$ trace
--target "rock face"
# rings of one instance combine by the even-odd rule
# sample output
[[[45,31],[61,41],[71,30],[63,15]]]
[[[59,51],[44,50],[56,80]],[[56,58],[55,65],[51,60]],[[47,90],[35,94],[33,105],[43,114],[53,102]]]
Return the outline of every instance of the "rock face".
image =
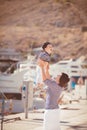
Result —
[[[82,32],[82,26],[86,26],[87,16],[86,0],[76,0],[78,1],[73,0],[73,2],[72,3],[68,2],[63,3],[54,1],[55,0],[31,0],[33,1],[25,0],[4,0],[0,0],[0,48],[13,48],[24,53],[24,52],[28,52],[31,48],[41,46],[42,43],[46,41],[50,41],[54,44],[55,52],[59,54],[61,58],[69,57],[73,56],[78,57],[82,55],[87,55],[87,32]]]

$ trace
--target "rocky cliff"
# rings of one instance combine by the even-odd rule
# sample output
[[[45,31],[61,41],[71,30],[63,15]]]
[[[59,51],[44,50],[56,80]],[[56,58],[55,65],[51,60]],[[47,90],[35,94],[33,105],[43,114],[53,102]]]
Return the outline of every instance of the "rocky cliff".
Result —
[[[72,0],[68,2],[64,2],[64,0],[58,0],[60,1],[52,0],[4,0],[0,0],[0,48],[10,48],[14,49],[23,53],[28,52],[32,48],[41,46],[42,42],[48,41],[52,42],[54,45],[55,52],[59,54],[61,58],[70,57],[75,56],[73,57],[78,57],[82,55],[83,55],[87,56],[87,30],[85,29],[87,24],[87,7],[86,9],[87,1],[85,0]]]

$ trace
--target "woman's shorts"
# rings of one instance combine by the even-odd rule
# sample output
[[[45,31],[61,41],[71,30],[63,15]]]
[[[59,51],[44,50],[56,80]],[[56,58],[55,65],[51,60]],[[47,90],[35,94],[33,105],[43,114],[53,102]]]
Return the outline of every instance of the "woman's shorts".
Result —
[[[45,110],[44,117],[44,119],[43,130],[60,130],[60,109],[47,109],[49,110]]]

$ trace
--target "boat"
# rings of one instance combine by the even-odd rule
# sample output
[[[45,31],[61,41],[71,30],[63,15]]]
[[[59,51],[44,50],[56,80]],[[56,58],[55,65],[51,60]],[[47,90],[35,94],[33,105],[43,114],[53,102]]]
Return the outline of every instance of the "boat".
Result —
[[[86,78],[87,78],[87,62],[84,57],[80,57],[80,58],[76,60],[72,59],[66,60],[62,60],[58,62],[57,63],[50,66],[50,73],[55,76],[62,73],[63,72],[67,73],[69,76],[69,77],[73,77],[78,79],[79,77]]]
[[[25,111],[24,110],[24,92],[26,91],[22,91],[25,84],[24,83],[28,81],[33,81],[35,75],[34,71],[35,73],[35,64],[32,63],[28,60],[20,62],[17,63],[17,67],[14,71],[13,73],[11,70],[11,66],[9,69],[8,67],[8,70],[4,73],[0,73],[0,94],[1,92],[4,96],[5,94],[5,113],[9,113],[9,112],[13,113],[17,113]],[[33,104],[33,99],[29,102],[31,102],[31,105],[29,105],[29,108],[31,108]],[[2,101],[2,98],[0,95],[0,105]],[[33,93],[33,90],[31,86],[31,92],[29,93]],[[11,74],[10,71],[12,72]],[[28,98],[30,98],[29,96]]]

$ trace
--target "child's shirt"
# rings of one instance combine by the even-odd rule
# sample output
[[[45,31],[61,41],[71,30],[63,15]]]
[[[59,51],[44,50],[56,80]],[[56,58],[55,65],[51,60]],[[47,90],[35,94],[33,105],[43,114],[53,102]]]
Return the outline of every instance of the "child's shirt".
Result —
[[[41,52],[38,58],[39,58],[44,61],[49,62],[50,62],[50,56],[47,52],[43,51],[44,52]]]

